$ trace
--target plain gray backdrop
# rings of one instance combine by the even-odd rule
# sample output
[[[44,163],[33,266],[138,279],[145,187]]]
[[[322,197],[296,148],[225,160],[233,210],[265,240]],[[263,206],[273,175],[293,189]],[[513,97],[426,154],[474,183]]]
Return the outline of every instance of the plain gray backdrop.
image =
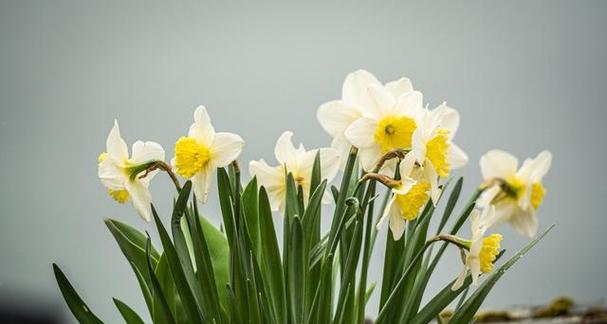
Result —
[[[217,130],[237,132],[247,141],[240,162],[263,157],[272,162],[274,141],[283,130],[290,130],[308,147],[327,146],[330,140],[315,119],[318,105],[339,97],[344,76],[364,67],[385,82],[407,75],[432,107],[445,100],[461,112],[462,122],[455,141],[470,155],[470,164],[455,174],[465,176],[465,196],[481,181],[477,159],[489,149],[502,148],[524,158],[547,148],[554,153],[553,166],[544,182],[549,191],[539,212],[541,230],[556,222],[557,228],[506,275],[489,296],[485,308],[527,303],[543,303],[563,293],[589,303],[606,297],[605,208],[607,113],[605,106],[607,63],[607,2],[592,1],[475,2],[390,3],[326,3],[302,5],[269,2],[229,4],[181,2],[0,1],[0,295],[28,303],[41,302],[67,313],[51,272],[51,262],[59,263],[92,309],[107,322],[121,322],[110,297],[118,297],[146,314],[134,275],[102,221],[110,216],[155,233],[155,228],[139,219],[132,207],[113,203],[96,177],[96,160],[115,117],[119,120],[124,138],[130,143],[138,139],[161,142],[170,158],[175,140],[187,132],[196,105],[206,104]],[[430,292],[436,292],[460,272],[457,250],[451,250],[430,284]],[[173,190],[167,176],[159,175],[152,188],[161,213],[168,217]],[[510,255],[528,240],[504,227],[504,245]],[[373,262],[372,280],[380,279],[384,240],[380,236]],[[203,211],[213,220],[219,219],[215,190]],[[377,313],[377,294],[370,302],[368,313]]]

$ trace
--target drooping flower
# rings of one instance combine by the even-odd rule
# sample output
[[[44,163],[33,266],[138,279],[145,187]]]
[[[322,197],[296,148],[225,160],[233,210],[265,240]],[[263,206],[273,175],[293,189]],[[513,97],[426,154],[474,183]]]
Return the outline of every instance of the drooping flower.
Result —
[[[98,175],[102,183],[108,190],[108,194],[115,200],[120,203],[125,203],[130,201],[141,217],[147,221],[151,221],[151,205],[152,199],[151,194],[148,188],[150,181],[158,171],[146,171],[148,165],[156,161],[163,161],[165,157],[165,153],[162,147],[158,144],[154,142],[146,142],[138,141],[133,144],[132,149],[132,155],[129,159],[129,154],[127,146],[125,142],[121,137],[118,122],[115,120],[114,125],[107,138],[106,143],[106,151],[100,154],[98,160]],[[144,172],[148,172],[144,176]]]
[[[308,201],[314,161],[317,153],[319,154],[321,169],[321,178],[330,181],[335,177],[338,171],[340,159],[336,149],[332,148],[323,148],[310,150],[306,150],[301,143],[297,149],[293,144],[292,139],[293,133],[289,131],[285,131],[278,139],[275,146],[275,156],[280,165],[275,166],[269,166],[264,159],[250,162],[249,169],[251,176],[257,177],[258,183],[266,188],[271,207],[275,211],[279,210],[283,213],[285,206],[286,184],[286,177],[287,172],[292,173],[296,186],[301,186],[303,193],[305,204]],[[330,202],[330,196],[326,192],[323,202]]]
[[[419,167],[415,166],[415,156],[409,152],[401,162],[399,169],[401,177],[400,183],[391,190],[393,194],[387,205],[381,218],[377,225],[378,230],[382,227],[385,222],[388,221],[394,240],[398,240],[402,237],[405,227],[407,221],[414,220],[419,214],[421,210],[429,200],[430,185],[425,179],[425,177]]]
[[[481,157],[480,164],[483,177],[485,190],[478,200],[476,205],[485,206],[494,205],[496,210],[496,218],[499,222],[508,221],[518,232],[529,237],[535,236],[538,226],[536,211],[541,204],[546,191],[542,182],[543,178],[550,168],[552,155],[549,151],[542,151],[535,159],[526,159],[518,171],[518,159],[511,154],[500,150],[491,150]]]
[[[487,229],[493,225],[495,208],[491,207],[489,208],[484,208],[481,214],[477,209],[473,210],[470,216],[472,221],[471,226],[472,235],[471,240],[456,239],[462,248],[469,250],[465,257],[464,269],[452,286],[452,290],[457,290],[462,286],[469,270],[474,285],[478,285],[478,278],[481,273],[488,273],[493,271],[494,262],[500,250],[502,237],[500,234],[493,234],[485,236]]]
[[[432,199],[435,204],[440,194],[438,184],[438,178],[444,178],[448,176],[453,169],[460,167],[466,164],[468,160],[467,155],[456,145],[452,141],[459,125],[459,112],[443,103],[434,110],[424,110],[419,115],[418,122],[418,126],[412,136],[412,151],[416,158],[417,163],[421,166],[426,176],[426,180],[430,185]]]
[[[209,187],[213,172],[215,169],[227,166],[235,160],[240,154],[244,145],[243,139],[238,135],[232,133],[222,132],[216,133],[206,109],[204,106],[200,106],[195,110],[194,117],[194,122],[189,129],[188,136],[179,138],[175,146],[175,156],[172,163],[177,173],[187,179],[191,179],[194,191],[198,199],[203,202],[207,202]]]
[[[350,146],[354,145],[359,148],[361,162],[366,171],[373,169],[373,165],[382,154],[392,149],[410,147],[411,135],[415,127],[414,110],[421,106],[422,94],[414,91],[409,79],[404,78],[382,85],[373,75],[366,71],[359,70],[348,75],[343,86],[341,100],[328,102],[320,107],[317,116],[324,129],[334,138],[332,144],[345,159]]]

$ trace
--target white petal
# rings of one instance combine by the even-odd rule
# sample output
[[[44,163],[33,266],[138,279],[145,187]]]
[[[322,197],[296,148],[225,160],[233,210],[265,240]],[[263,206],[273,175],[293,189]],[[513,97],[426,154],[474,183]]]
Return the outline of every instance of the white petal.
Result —
[[[535,158],[534,169],[530,176],[530,180],[533,182],[541,182],[541,181],[550,168],[552,160],[552,156],[551,152],[547,151],[543,151]]]
[[[205,203],[208,201],[208,194],[212,177],[212,171],[211,167],[207,165],[201,171],[197,173],[191,178],[193,189],[198,201]]]
[[[164,161],[165,157],[165,152],[163,148],[158,143],[149,141],[147,142],[138,141],[133,144],[132,149],[132,156],[129,162],[136,165],[142,164],[153,161]]]
[[[265,187],[267,191],[273,190],[277,187],[283,187],[285,181],[284,177],[285,175],[284,170],[282,166],[270,167],[262,158],[258,161],[250,161],[249,166],[249,172],[252,177],[256,177],[259,184]]]
[[[332,148],[321,148],[320,151],[321,173],[321,178],[325,179],[329,182],[333,180],[337,173],[339,169],[341,159],[339,154],[337,150]]]
[[[371,107],[372,111],[368,111],[372,114],[370,115],[380,118],[384,116],[393,114],[393,109],[396,103],[396,101],[393,95],[381,85],[372,85],[367,88],[368,92],[375,106]]]
[[[493,178],[499,178],[506,179],[511,176],[516,174],[518,163],[517,158],[507,152],[500,150],[491,150],[481,157],[480,162],[481,172],[485,180]]]
[[[438,177],[434,168],[431,162],[430,161],[426,161],[424,169],[425,176],[427,180],[430,184],[430,196],[433,203],[436,206],[441,193],[440,189],[438,185]]]
[[[414,154],[410,152],[405,155],[404,159],[400,162],[399,171],[402,178],[410,176],[412,171],[415,166],[415,163],[416,159]]]
[[[401,216],[399,208],[397,204],[393,204],[390,209],[390,213],[389,226],[392,232],[395,241],[398,241],[402,236],[405,230],[406,220]]]
[[[396,188],[392,188],[392,192],[396,194],[403,195],[407,194],[410,190],[417,182],[414,178],[406,177],[401,179],[401,185]]]
[[[418,91],[412,91],[402,95],[398,98],[398,102],[397,104],[400,114],[405,114],[410,116],[414,115],[415,110],[422,108],[423,104],[423,94]]]
[[[335,137],[342,135],[349,125],[362,116],[361,112],[357,107],[344,104],[342,101],[331,101],[320,106],[317,113],[317,118],[324,130],[332,136]]]
[[[375,145],[374,134],[377,127],[377,121],[373,119],[364,117],[357,120],[353,123],[346,129],[345,134],[346,138],[355,146],[359,148],[366,148],[371,147]]]
[[[372,171],[375,168],[378,161],[382,154],[378,145],[373,146],[366,148],[361,148],[359,151],[359,160],[364,170],[368,172]]]
[[[459,168],[467,164],[468,160],[468,157],[466,153],[458,146],[453,143],[450,143],[449,147],[448,158],[448,162],[451,168],[454,169]]]
[[[298,167],[298,153],[297,149],[293,146],[292,139],[293,133],[290,131],[286,131],[281,134],[276,143],[274,152],[277,160],[282,164],[287,164],[288,168],[293,169]]]
[[[125,189],[129,192],[130,198],[134,207],[143,219],[149,222],[151,219],[151,206],[152,198],[149,189],[140,182],[136,180],[134,181],[127,181],[125,184]]]
[[[109,189],[118,190],[124,189],[124,184],[128,179],[123,168],[117,166],[113,159],[108,158],[102,162],[98,165],[98,176],[105,187]]]
[[[345,135],[341,135],[334,138],[331,144],[331,147],[335,148],[337,150],[340,160],[339,165],[339,169],[342,170],[344,169],[347,161],[352,144],[348,141]]]
[[[381,83],[369,72],[363,70],[359,70],[349,74],[345,80],[342,89],[342,100],[348,105],[363,107],[368,107],[372,105],[372,102],[367,91],[367,87],[371,85],[381,85]]]
[[[407,78],[401,78],[401,79],[387,83],[385,87],[396,98],[397,98],[403,94],[408,92],[413,91],[413,86],[411,81]]]
[[[124,161],[128,159],[128,148],[125,142],[121,137],[119,127],[117,120],[115,120],[114,125],[109,134],[106,141],[106,150],[109,155],[117,160]]]
[[[195,110],[194,117],[194,124],[190,127],[189,136],[194,137],[201,143],[206,145],[210,145],[213,141],[215,135],[215,131],[209,116],[205,107],[201,105]]]
[[[232,133],[220,132],[221,133],[216,133],[210,149],[211,153],[212,164],[214,168],[218,168],[227,166],[239,156],[244,145],[243,139],[238,135]]]
[[[479,285],[478,284],[478,279],[480,275],[481,272],[480,267],[480,260],[477,258],[471,258],[473,259],[469,260],[469,264],[470,274],[472,278],[472,284],[475,286]]]
[[[383,228],[386,221],[389,221],[390,214],[392,209],[394,206],[396,196],[394,194],[389,200],[383,212],[382,216],[379,220],[376,226],[376,228],[378,231],[382,229]]]
[[[426,160],[425,156],[426,150],[426,142],[424,136],[424,130],[418,126],[418,128],[414,132],[412,136],[412,152],[415,157],[417,162],[422,165]]]
[[[520,233],[530,238],[532,238],[536,235],[538,227],[538,222],[535,213],[532,209],[528,209],[528,211],[519,210],[514,212],[510,220],[512,227]]]
[[[467,275],[467,271],[468,269],[465,265],[464,268],[460,274],[459,273],[458,277],[454,283],[451,288],[453,290],[451,291],[456,291],[460,289],[465,281]]]
[[[437,107],[434,111],[438,114],[437,118],[438,118],[437,122],[440,126],[438,127],[448,129],[450,132],[451,139],[455,134],[459,126],[460,120],[460,116],[458,111],[453,108],[446,105],[446,102]]]

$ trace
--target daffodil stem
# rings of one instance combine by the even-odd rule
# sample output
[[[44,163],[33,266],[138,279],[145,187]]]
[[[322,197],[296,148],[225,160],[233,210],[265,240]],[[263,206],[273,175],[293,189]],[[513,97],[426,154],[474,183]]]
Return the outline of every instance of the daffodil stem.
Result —
[[[145,178],[150,172],[157,170],[161,170],[166,172],[169,176],[174,184],[177,191],[178,192],[182,191],[181,190],[181,186],[179,181],[176,175],[168,164],[163,161],[155,161],[154,163],[150,164],[150,166],[146,169],[144,174],[138,177],[141,179],[141,178]]]
[[[468,244],[462,239],[454,235],[446,234],[441,234],[434,237],[433,240],[438,241],[442,241],[454,244],[460,248],[467,250],[470,248]]]
[[[400,180],[396,180],[388,176],[376,173],[366,173],[361,179],[359,182],[360,183],[367,180],[373,180],[381,182],[381,183],[390,188],[392,188],[398,186],[401,182]]]
[[[382,156],[378,161],[374,170],[373,169],[373,173],[377,173],[387,161],[395,158],[402,159],[403,159],[408,152],[410,152],[410,150],[400,149],[396,149],[389,151]]]

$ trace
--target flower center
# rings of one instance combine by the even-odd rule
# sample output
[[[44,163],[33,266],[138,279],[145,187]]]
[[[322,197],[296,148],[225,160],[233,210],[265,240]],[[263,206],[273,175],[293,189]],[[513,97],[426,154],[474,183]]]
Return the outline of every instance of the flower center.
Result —
[[[379,121],[378,125],[374,134],[374,139],[380,146],[382,151],[386,152],[396,148],[406,149],[411,147],[411,143],[412,135],[415,130],[417,125],[413,119],[405,116],[388,116]]]
[[[416,218],[421,208],[425,205],[429,198],[428,192],[430,188],[430,184],[427,182],[417,182],[405,195],[396,195],[396,202],[399,206],[402,217],[406,220],[410,221]]]
[[[491,234],[490,236],[483,238],[482,247],[479,255],[481,272],[486,273],[493,271],[493,263],[499,253],[499,250],[501,246],[500,243],[503,237],[499,234]]]
[[[128,191],[124,189],[118,190],[108,189],[108,193],[113,199],[119,203],[125,203],[130,200],[130,195]]]
[[[211,157],[210,149],[205,145],[198,143],[195,138],[189,137],[181,137],[177,142],[175,146],[175,162],[177,169],[177,173],[185,178],[189,178],[203,169],[209,161]]]
[[[445,129],[437,129],[435,136],[430,139],[426,144],[426,156],[432,164],[438,176],[443,177],[447,177],[450,170],[450,166],[448,162],[448,154],[449,144],[448,142],[449,130]]]
[[[531,189],[531,194],[530,199],[532,206],[536,209],[540,206],[542,202],[546,192],[545,188],[542,183],[537,182],[532,184]]]

